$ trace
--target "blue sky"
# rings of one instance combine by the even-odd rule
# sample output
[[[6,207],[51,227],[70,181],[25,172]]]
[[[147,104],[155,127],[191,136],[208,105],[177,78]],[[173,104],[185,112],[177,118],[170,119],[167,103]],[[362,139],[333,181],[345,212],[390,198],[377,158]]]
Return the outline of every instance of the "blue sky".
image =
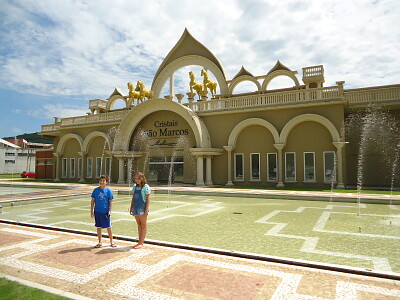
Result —
[[[228,79],[233,78],[243,65],[253,75],[264,75],[272,68],[278,59],[289,68],[298,71],[300,80],[303,67],[323,64],[325,69],[325,86],[333,85],[337,81],[346,80],[345,88],[400,84],[400,27],[398,23],[400,12],[398,1],[340,0],[335,1],[225,0],[209,2],[186,0],[151,0],[143,1],[109,0],[10,0],[0,2],[0,137],[40,131],[41,125],[53,123],[53,117],[67,117],[83,115],[88,111],[88,99],[106,99],[117,86],[127,93],[126,82],[141,80],[150,88],[155,73],[163,59],[179,39],[186,27],[192,35],[214,53],[224,66]],[[188,84],[187,71],[192,70],[199,74],[198,67],[188,67],[175,73],[175,91],[186,93]],[[236,91],[249,91],[255,87],[250,82],[239,85]],[[278,87],[292,84],[285,78],[277,78],[273,84]]]

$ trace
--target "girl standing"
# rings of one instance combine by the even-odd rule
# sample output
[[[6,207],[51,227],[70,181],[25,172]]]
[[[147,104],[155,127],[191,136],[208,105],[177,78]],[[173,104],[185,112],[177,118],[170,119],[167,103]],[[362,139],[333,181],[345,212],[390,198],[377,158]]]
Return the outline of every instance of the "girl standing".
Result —
[[[132,192],[133,196],[130,208],[130,214],[134,216],[136,220],[138,227],[138,233],[139,239],[138,244],[133,247],[135,249],[139,249],[143,247],[144,242],[147,231],[147,218],[149,210],[150,198],[150,193],[151,193],[149,185],[147,184],[147,180],[145,176],[142,172],[136,172],[134,179],[135,184],[133,185]]]

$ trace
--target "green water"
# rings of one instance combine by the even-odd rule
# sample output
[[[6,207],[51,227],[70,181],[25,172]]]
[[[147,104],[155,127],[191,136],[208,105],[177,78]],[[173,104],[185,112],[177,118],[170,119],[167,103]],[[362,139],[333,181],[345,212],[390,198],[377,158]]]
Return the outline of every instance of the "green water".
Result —
[[[39,193],[56,191],[56,189],[52,188],[53,189],[39,188],[31,187],[11,186],[1,186],[0,189],[0,195],[16,195],[27,194],[28,197],[30,195],[28,194],[36,195]]]
[[[154,194],[151,199],[147,238],[158,240],[261,254],[365,268],[383,271],[400,272],[400,215],[399,206],[392,205],[366,204],[359,208],[357,203],[332,203],[320,201],[302,201],[296,200],[224,197],[214,196],[172,195]],[[68,199],[50,202],[9,207],[4,207],[0,218],[24,222],[95,231],[94,220],[90,218],[90,197],[76,197]],[[135,218],[129,215],[130,196],[117,194],[113,204],[112,222],[114,234],[137,237]]]

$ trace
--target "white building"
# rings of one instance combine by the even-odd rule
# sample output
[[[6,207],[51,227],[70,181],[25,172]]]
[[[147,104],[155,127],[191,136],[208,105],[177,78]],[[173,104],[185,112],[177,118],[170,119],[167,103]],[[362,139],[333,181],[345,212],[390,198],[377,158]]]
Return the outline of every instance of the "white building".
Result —
[[[36,149],[32,148],[29,148],[29,143],[25,140],[23,140],[23,148],[10,142],[0,138],[0,174],[22,173],[24,171],[30,171],[35,172],[35,161]]]

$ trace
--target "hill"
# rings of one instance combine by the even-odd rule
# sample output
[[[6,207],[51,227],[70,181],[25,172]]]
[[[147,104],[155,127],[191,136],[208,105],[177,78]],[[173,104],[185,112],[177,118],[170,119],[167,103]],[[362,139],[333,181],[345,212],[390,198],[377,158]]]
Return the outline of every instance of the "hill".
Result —
[[[18,138],[20,138],[24,139],[29,142],[38,143],[53,144],[53,138],[45,137],[42,136],[37,133],[39,132],[34,132],[36,133],[26,133],[19,135],[15,136]],[[11,137],[5,137],[2,139],[12,139],[15,137],[13,136]]]

